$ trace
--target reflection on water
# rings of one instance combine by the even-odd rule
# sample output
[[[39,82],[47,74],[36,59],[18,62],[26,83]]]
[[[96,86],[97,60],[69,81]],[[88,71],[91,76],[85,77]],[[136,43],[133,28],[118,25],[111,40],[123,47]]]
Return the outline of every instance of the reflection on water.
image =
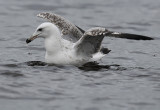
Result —
[[[110,0],[112,1],[100,0],[84,1],[80,0],[76,1],[72,0],[65,1],[65,0],[44,0],[35,1],[29,0],[25,1],[16,0],[0,1],[0,23],[1,21],[0,46],[1,51],[0,56],[0,107],[4,110],[15,110],[19,109],[24,110],[54,110],[125,110],[123,109],[130,110],[160,110],[160,93],[159,95],[160,88],[160,53],[159,49],[160,45],[159,41],[160,17],[159,7],[160,2],[151,0],[140,0],[142,1],[134,0]],[[28,46],[25,41],[34,31],[39,24],[45,21],[36,17],[39,12],[53,12],[62,15],[83,29],[87,29],[94,26],[102,26],[107,28],[112,31],[140,34],[154,37],[157,40],[149,41],[134,41],[123,39],[115,39],[105,38],[102,45],[112,50],[111,52],[98,63],[90,63],[80,67],[70,66],[65,66],[49,65],[43,62],[45,53],[43,39],[37,39]]]

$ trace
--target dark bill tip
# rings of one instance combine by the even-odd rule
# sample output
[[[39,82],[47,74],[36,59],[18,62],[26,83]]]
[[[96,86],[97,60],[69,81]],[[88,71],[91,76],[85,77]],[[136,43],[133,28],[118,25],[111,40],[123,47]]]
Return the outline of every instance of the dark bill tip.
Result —
[[[28,38],[26,41],[27,44],[31,42],[30,38],[29,40]]]

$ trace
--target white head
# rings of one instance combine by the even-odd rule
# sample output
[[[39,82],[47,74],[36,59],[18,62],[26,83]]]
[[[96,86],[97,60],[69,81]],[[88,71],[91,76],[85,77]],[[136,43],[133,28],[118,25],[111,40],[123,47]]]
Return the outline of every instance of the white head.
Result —
[[[40,24],[37,28],[36,30],[30,38],[26,40],[26,43],[30,43],[32,41],[37,38],[46,38],[60,36],[60,32],[58,28],[52,23],[48,22],[47,22]]]

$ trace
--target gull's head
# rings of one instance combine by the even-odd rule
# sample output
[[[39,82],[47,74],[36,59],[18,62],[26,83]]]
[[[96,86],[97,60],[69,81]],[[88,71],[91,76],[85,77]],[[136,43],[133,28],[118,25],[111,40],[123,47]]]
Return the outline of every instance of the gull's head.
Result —
[[[37,38],[47,38],[55,35],[56,36],[58,34],[60,34],[60,32],[58,28],[52,23],[48,22],[46,22],[41,24],[37,27],[37,29],[36,30],[31,37],[26,40],[26,43],[30,43],[32,41]]]

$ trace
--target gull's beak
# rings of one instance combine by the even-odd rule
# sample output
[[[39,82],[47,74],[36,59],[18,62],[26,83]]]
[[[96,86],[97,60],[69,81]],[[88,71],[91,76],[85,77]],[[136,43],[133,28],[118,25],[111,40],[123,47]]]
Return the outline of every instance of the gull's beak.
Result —
[[[40,35],[38,34],[36,35],[34,35],[27,39],[26,42],[27,44],[34,40],[35,39]]]

